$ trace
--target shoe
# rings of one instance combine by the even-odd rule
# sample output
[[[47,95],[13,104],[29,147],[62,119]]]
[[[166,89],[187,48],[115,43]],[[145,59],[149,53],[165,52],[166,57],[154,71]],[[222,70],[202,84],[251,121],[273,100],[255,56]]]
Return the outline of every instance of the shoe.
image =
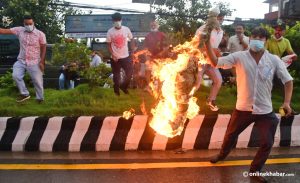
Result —
[[[213,101],[206,101],[206,105],[208,105],[210,109],[210,110],[215,112],[219,110],[218,106],[215,104],[215,100],[211,100]]]
[[[21,95],[16,99],[16,103],[17,101],[19,103],[29,99],[30,97],[30,95]]]
[[[43,103],[45,101],[42,99],[36,99],[36,102],[39,104]]]
[[[219,154],[214,157],[210,159],[210,162],[214,164],[225,159],[225,157],[224,157]]]
[[[129,94],[129,91],[125,88],[121,88],[120,86],[120,88],[125,94]]]

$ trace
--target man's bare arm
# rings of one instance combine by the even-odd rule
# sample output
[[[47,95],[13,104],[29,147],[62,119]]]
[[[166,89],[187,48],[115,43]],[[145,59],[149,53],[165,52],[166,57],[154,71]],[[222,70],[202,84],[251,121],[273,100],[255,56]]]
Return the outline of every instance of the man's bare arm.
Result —
[[[287,114],[285,115],[289,116],[291,114],[292,110],[290,106],[291,98],[292,98],[293,86],[293,81],[291,81],[293,80],[289,81],[284,84],[284,88],[285,92],[284,102],[282,106],[283,108],[287,110]]]
[[[109,42],[107,43],[108,49],[112,57],[113,61],[117,61],[117,59],[114,55],[113,53],[112,46],[111,44],[113,43]]]
[[[13,32],[9,29],[4,29],[0,28],[0,34],[13,34]]]
[[[45,63],[46,49],[46,44],[42,44],[41,46],[40,44],[40,57],[41,59],[39,64],[41,71],[44,71],[45,67]]]

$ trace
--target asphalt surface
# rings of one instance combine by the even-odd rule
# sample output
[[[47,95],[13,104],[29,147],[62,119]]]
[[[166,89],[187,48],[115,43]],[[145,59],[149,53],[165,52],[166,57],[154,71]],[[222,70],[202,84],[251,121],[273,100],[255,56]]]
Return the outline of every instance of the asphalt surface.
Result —
[[[211,156],[215,155],[218,151],[212,150],[190,151],[185,152],[177,151],[167,151],[111,152],[57,153],[32,153],[28,152],[24,153],[0,152],[0,183],[12,182],[25,183],[29,182],[36,183],[58,183],[62,182],[83,183],[103,182],[116,183],[124,182],[129,183],[151,182],[156,183],[182,183],[189,182],[242,183],[251,182],[247,174],[249,167],[251,161],[256,152],[257,148],[234,150],[224,162],[218,163],[218,166],[211,165],[208,161]],[[274,182],[295,183],[300,182],[300,148],[295,147],[293,148],[274,148],[269,159],[275,162],[266,164],[262,172],[265,173],[273,173],[273,176],[264,176],[270,182]],[[289,176],[276,176],[283,173],[289,174]],[[54,166],[49,168],[50,164]],[[289,164],[288,160],[292,160]]]

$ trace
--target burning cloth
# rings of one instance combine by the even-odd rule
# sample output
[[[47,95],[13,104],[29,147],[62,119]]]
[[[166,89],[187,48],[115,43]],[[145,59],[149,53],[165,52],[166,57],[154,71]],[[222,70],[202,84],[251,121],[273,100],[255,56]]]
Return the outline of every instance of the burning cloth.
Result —
[[[155,58],[151,61],[152,67],[152,81],[149,85],[153,95],[157,100],[156,106],[150,110],[152,115],[153,115],[150,121],[150,126],[158,133],[171,138],[182,133],[187,118],[192,119],[198,114],[200,108],[197,104],[197,98],[193,97],[198,82],[197,78],[198,68],[199,65],[207,63],[204,53],[205,51],[201,43],[205,42],[209,37],[211,30],[219,26],[218,22],[215,17],[219,14],[213,10],[209,15],[204,33],[206,37],[202,35],[202,40],[195,36],[191,41],[179,45],[170,50],[167,58]],[[142,50],[134,55],[134,61],[138,63],[138,56],[142,54],[150,54],[150,52],[146,50]],[[199,47],[199,42],[200,44],[200,50]]]

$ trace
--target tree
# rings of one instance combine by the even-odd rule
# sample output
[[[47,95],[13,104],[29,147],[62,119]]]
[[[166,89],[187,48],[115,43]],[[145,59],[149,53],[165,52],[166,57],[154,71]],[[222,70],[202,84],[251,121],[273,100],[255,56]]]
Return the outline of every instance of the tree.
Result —
[[[166,4],[163,6],[159,5],[155,7],[156,11],[159,16],[159,20],[161,24],[161,30],[168,32],[181,33],[186,40],[194,36],[196,29],[206,20],[209,9],[213,6],[209,0],[175,0],[173,1],[166,1]],[[229,3],[219,3],[214,5],[219,6],[221,11],[226,13],[229,17],[234,10],[229,9]]]
[[[1,22],[0,26],[6,27],[23,26],[23,19],[24,15],[30,15],[34,18],[35,26],[46,34],[48,44],[49,43],[53,43],[59,41],[61,36],[63,35],[63,31],[65,19],[66,15],[78,14],[80,12],[73,8],[65,6],[61,6],[58,4],[67,3],[63,0],[1,0],[0,9],[0,17],[8,17],[12,22],[8,25]]]

